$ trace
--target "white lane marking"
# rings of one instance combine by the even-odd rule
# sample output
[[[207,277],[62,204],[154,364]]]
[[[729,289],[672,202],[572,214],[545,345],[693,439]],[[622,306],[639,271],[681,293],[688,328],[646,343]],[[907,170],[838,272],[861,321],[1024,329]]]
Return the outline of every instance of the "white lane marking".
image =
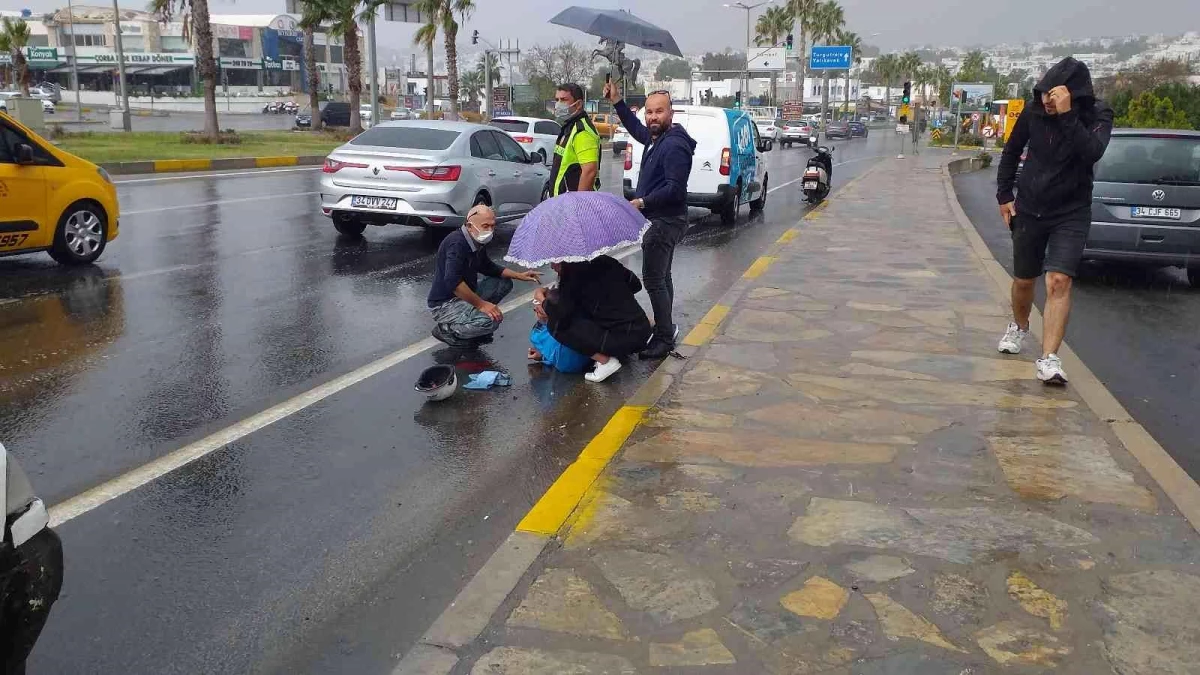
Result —
[[[320,166],[277,169],[268,169],[222,173],[207,173],[139,179],[120,180],[119,178],[114,178],[114,184],[121,185],[204,179],[215,179],[249,176],[260,176],[274,174],[321,170]]]
[[[408,360],[442,343],[430,337],[403,348],[238,422],[232,425],[53,506],[49,510],[51,527],[56,527],[137,489],[175,470],[183,467],[249,435]],[[533,300],[533,291],[501,304],[502,312],[507,313]],[[640,253],[640,247],[632,247],[613,256],[619,260]],[[774,191],[795,183],[796,179],[768,189]]]
[[[316,190],[303,192],[280,194],[269,194],[251,197],[228,199],[148,209],[128,211],[122,211],[121,216],[141,215],[175,210],[245,202],[276,199],[289,197],[308,196],[319,194]]]

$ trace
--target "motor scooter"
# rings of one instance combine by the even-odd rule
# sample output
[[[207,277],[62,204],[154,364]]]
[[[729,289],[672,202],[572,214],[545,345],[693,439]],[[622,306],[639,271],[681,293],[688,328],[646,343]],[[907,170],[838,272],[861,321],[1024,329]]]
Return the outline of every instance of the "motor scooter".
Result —
[[[818,203],[826,198],[830,191],[832,175],[832,154],[835,148],[817,145],[817,138],[814,136],[809,138],[809,145],[815,154],[807,162],[802,179],[802,191],[806,201],[813,204]]]

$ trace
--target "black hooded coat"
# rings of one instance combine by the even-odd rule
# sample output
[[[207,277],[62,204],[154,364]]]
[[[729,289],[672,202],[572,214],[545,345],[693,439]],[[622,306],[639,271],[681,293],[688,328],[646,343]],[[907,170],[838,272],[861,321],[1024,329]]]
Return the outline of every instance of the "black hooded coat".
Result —
[[[1035,87],[1032,101],[1022,111],[1004,147],[998,170],[998,203],[1005,204],[1014,201],[1014,185],[1019,195],[1015,202],[1018,213],[1041,219],[1091,208],[1094,165],[1103,155],[1108,144],[1113,122],[1113,111],[1107,104],[1096,99],[1089,71],[1083,63],[1068,57],[1051,68]],[[1062,114],[1047,113],[1040,96],[1058,86],[1066,86],[1071,95],[1071,110]],[[1027,144],[1028,151],[1020,179],[1016,179],[1017,164]]]

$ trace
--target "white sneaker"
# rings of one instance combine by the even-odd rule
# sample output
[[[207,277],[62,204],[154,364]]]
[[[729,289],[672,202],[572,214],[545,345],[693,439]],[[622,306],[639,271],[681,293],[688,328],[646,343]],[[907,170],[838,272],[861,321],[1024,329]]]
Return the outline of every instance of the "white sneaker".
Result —
[[[585,379],[589,382],[598,383],[603,381],[622,368],[622,365],[619,359],[612,357],[605,363],[596,363],[593,371],[585,374]]]
[[[1061,359],[1055,354],[1050,354],[1037,360],[1036,364],[1037,376],[1039,380],[1048,385],[1063,385],[1067,384],[1068,380],[1062,367]]]
[[[1010,322],[1005,334],[998,344],[998,352],[1009,354],[1019,354],[1022,348],[1023,341],[1028,335],[1028,330],[1021,330],[1015,322]]]

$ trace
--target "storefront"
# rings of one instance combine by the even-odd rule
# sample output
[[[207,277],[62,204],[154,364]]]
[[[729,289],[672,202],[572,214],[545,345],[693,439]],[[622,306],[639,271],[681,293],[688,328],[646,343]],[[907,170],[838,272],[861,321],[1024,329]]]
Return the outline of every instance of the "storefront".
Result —
[[[125,52],[124,65],[129,84],[130,96],[154,94],[160,95],[173,94],[186,94],[193,88],[195,59],[193,54]],[[118,58],[116,52],[98,52],[76,56],[81,87],[86,90],[112,90],[119,85]],[[69,66],[64,66],[59,69],[69,71]]]

